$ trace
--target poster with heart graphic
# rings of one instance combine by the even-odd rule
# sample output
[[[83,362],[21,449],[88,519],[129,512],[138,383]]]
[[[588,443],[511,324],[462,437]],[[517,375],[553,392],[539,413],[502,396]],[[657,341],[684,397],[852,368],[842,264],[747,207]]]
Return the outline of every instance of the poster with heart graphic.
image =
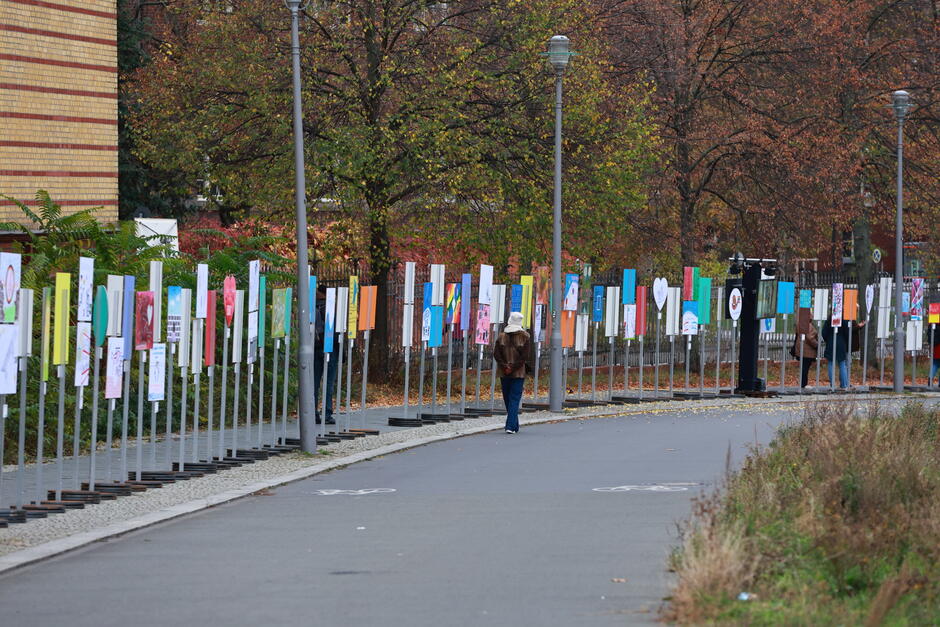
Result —
[[[664,278],[660,277],[653,280],[653,295],[658,311],[661,311],[666,303],[668,291],[668,281]]]

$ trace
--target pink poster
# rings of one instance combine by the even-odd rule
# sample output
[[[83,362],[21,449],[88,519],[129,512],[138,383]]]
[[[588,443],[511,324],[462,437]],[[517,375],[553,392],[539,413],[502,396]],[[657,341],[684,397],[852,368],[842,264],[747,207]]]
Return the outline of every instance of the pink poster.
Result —
[[[475,343],[478,345],[488,345],[490,342],[490,305],[486,304],[479,304],[475,333]]]
[[[154,296],[153,292],[147,291],[141,291],[136,293],[135,311],[135,350],[150,350],[153,345],[153,330]]]
[[[231,326],[234,315],[236,292],[236,282],[234,276],[229,275],[224,279],[223,286],[223,300],[225,320],[226,326]]]

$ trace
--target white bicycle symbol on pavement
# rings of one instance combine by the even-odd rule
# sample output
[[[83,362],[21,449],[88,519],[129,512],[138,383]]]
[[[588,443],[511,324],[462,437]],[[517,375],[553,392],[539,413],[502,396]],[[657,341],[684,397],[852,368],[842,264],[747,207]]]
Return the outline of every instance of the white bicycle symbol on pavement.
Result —
[[[661,492],[670,492],[687,491],[690,487],[700,485],[696,483],[664,483],[660,484],[626,485],[619,486],[594,488],[592,491],[601,492],[621,492],[638,491]]]
[[[315,494],[327,496],[338,495],[343,495],[362,496],[372,494],[392,493],[396,491],[395,489],[387,488],[370,488],[368,489],[351,490],[337,489],[325,489],[317,490]]]

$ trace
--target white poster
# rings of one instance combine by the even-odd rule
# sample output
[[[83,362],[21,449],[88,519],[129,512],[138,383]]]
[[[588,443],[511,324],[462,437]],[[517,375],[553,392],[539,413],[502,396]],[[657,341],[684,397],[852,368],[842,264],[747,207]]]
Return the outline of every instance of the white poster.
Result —
[[[11,395],[16,393],[17,381],[17,368],[18,336],[19,326],[14,324],[2,324],[0,328],[0,395]]]
[[[336,316],[335,331],[339,334],[346,334],[348,326],[348,295],[349,287],[337,287],[337,297]]]
[[[153,338],[154,342],[160,342],[162,339],[162,309],[163,289],[162,285],[163,281],[162,277],[163,265],[163,261],[150,261],[149,290],[154,293],[153,312]]]
[[[666,319],[665,332],[667,336],[675,336],[681,333],[681,287],[668,287],[666,306]]]
[[[415,262],[405,262],[405,268],[404,285],[403,302],[406,304],[414,304],[415,292]]]
[[[79,272],[77,302],[77,321],[82,322],[90,322],[92,317],[93,304],[94,262],[93,258],[79,257]]]
[[[816,288],[814,292],[813,305],[813,319],[818,322],[826,320],[829,316],[829,291],[824,288]]]
[[[636,335],[636,304],[623,305],[623,335],[624,339],[634,339]]]
[[[242,362],[242,350],[244,322],[244,312],[245,290],[236,290],[234,314],[232,326],[233,328],[232,332],[233,334],[231,360],[233,364]]]
[[[695,305],[694,307],[688,306],[683,306],[681,334],[684,336],[689,336],[698,335],[699,317],[697,311],[697,301],[690,301]]]
[[[760,333],[763,334],[776,333],[776,318],[766,318],[760,320]]]
[[[74,384],[77,387],[83,387],[89,384],[90,377],[92,342],[91,344],[91,322],[78,322],[76,328],[76,340]]]
[[[190,373],[193,374],[201,373],[203,365],[203,343],[204,325],[197,319],[193,319],[191,323],[192,327],[190,362]]]
[[[489,265],[481,264],[480,269],[480,277],[478,295],[478,304],[491,304],[491,290],[493,283],[493,267]]]
[[[874,285],[870,284],[866,286],[865,294],[866,310],[866,318],[870,313],[873,305],[874,299]]]
[[[413,328],[414,306],[415,305],[406,303],[403,307],[402,347],[410,347],[413,343]]]
[[[654,279],[653,285],[653,292],[654,300],[659,311],[661,311],[666,302],[668,291],[668,284],[667,279],[661,277]]]
[[[260,260],[254,260],[249,262],[249,276],[248,299],[248,313],[253,312],[258,310],[259,304],[260,268]]]
[[[832,326],[835,327],[841,326],[843,319],[843,307],[844,285],[841,283],[835,283],[832,287],[832,298],[831,321]]]
[[[884,277],[880,279],[879,286],[879,308],[890,308],[892,304],[893,279],[889,277]]]
[[[911,320],[906,323],[906,334],[905,341],[906,345],[905,350],[910,352],[923,350],[923,320]]]
[[[208,269],[207,264],[197,264],[196,309],[195,317],[198,319],[205,319],[207,315]]]
[[[606,288],[605,311],[605,338],[617,337],[619,326],[619,309],[621,300],[620,295],[620,286],[609,286]]]
[[[422,312],[421,341],[426,343],[430,341],[431,316],[432,317],[430,305],[423,308]]]
[[[123,355],[124,347],[123,338],[113,336],[108,338],[107,347],[107,357],[105,396],[106,399],[116,399],[121,397],[123,366]]]
[[[108,316],[107,336],[120,336],[121,332],[123,315],[123,276],[117,275],[108,275],[107,282]]]
[[[179,341],[177,349],[178,353],[178,368],[184,368],[188,366],[191,337],[190,329],[192,297],[191,289],[185,288],[180,291],[181,312],[180,333]]]
[[[432,284],[432,306],[444,306],[444,294],[445,266],[442,264],[431,264],[430,269],[430,281]]]
[[[247,363],[251,364],[255,362],[257,357],[258,343],[258,311],[252,311],[248,313],[248,326],[247,330],[248,346]]]
[[[149,373],[148,384],[148,401],[152,402],[163,401],[165,397],[166,361],[166,344],[160,343],[155,343],[150,351]]]
[[[729,314],[732,320],[735,321],[739,320],[742,312],[743,304],[743,297],[740,289],[736,287],[733,287],[729,295],[728,306]]]
[[[535,304],[533,325],[534,339],[535,343],[540,343],[543,339],[544,330],[543,323],[544,311],[547,305]]]
[[[502,324],[505,322],[506,310],[506,285],[493,285],[491,289],[491,294],[492,298],[490,314],[490,324]]]
[[[18,350],[17,352],[19,357],[26,357],[31,356],[32,352],[33,320],[33,309],[34,291],[23,287],[20,291],[20,298],[18,306]]]
[[[587,345],[589,322],[590,315],[586,314],[579,314],[576,319],[575,350],[579,353],[587,350]]]

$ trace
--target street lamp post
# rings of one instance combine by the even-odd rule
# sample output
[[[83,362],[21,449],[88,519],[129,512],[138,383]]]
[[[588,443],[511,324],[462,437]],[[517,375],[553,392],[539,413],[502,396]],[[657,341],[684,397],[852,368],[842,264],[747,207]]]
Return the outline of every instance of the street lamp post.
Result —
[[[561,260],[561,238],[562,160],[562,79],[570,58],[569,40],[566,36],[556,35],[549,40],[547,56],[555,75],[555,132],[553,226],[552,289],[552,330],[551,337],[549,405],[551,412],[562,412],[565,390],[562,350],[562,338],[559,313],[562,303]]]
[[[902,220],[903,204],[903,126],[910,107],[910,96],[908,92],[899,90],[892,93],[891,97],[898,124],[897,155],[897,191],[896,214],[895,293],[894,352],[894,392],[899,393],[903,391],[904,385],[903,359],[905,346],[905,334],[902,317],[903,267],[903,224]]]
[[[291,13],[291,33],[293,88],[293,122],[295,169],[295,206],[296,216],[298,321],[309,321],[309,297],[307,220],[305,202],[306,185],[305,181],[301,92],[299,29],[298,23],[301,0],[285,0]],[[311,426],[315,413],[313,375],[314,356],[308,324],[298,324],[299,337],[298,352],[299,377],[298,381],[300,442],[302,450],[307,453],[316,453],[316,433]]]

